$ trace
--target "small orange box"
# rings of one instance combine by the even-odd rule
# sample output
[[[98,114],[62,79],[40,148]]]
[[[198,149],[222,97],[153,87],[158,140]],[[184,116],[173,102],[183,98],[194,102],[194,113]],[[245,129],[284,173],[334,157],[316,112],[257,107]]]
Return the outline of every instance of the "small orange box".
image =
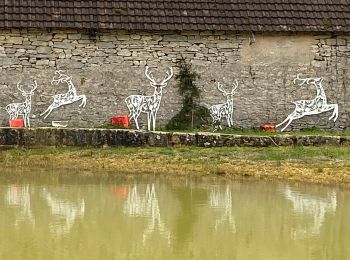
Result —
[[[24,127],[24,119],[12,119],[14,120],[9,120],[10,127]]]
[[[278,130],[277,129],[275,125],[271,124],[264,124],[266,125],[262,125],[260,128],[261,130],[266,131],[274,132]]]
[[[116,117],[112,117],[111,121],[112,125],[121,125],[125,127],[128,127],[129,125],[129,120],[128,115],[123,115]]]

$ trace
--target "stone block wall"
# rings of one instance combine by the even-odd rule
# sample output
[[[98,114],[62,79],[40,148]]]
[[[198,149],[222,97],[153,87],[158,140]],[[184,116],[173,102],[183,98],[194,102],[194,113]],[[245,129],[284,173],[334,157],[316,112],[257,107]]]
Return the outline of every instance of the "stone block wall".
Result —
[[[178,71],[177,60],[184,58],[191,62],[194,70],[202,76],[197,83],[203,90],[202,103],[207,106],[225,102],[226,98],[216,89],[217,82],[223,83],[229,91],[234,80],[238,79],[239,85],[233,99],[234,105],[233,121],[235,127],[246,128],[254,128],[266,123],[280,123],[294,108],[292,101],[314,98],[316,91],[313,86],[300,86],[293,84],[293,80],[299,72],[306,77],[324,77],[323,85],[328,98],[328,103],[337,103],[339,107],[339,119],[335,122],[327,120],[333,112],[328,112],[295,120],[289,129],[300,129],[314,126],[326,129],[345,129],[349,127],[350,104],[350,94],[347,90],[350,85],[350,35],[294,34],[243,34],[219,32],[166,32],[98,31],[96,37],[85,31],[62,29],[47,30],[31,29],[1,29],[0,34],[0,121],[2,126],[8,126],[8,115],[5,110],[6,104],[25,101],[23,97],[16,88],[16,83],[20,82],[26,87],[35,78],[39,84],[32,100],[31,126],[49,126],[53,120],[68,120],[69,126],[89,127],[98,126],[109,122],[111,117],[129,112],[124,101],[127,96],[134,94],[153,95],[153,90],[144,74],[146,64],[150,67],[156,79],[162,79],[168,67],[173,65],[175,75]],[[78,93],[87,95],[87,107],[79,107],[80,101],[55,109],[46,120],[39,116],[51,103],[53,95],[67,92],[67,85],[50,85],[52,78],[58,69],[71,76]],[[157,126],[162,126],[180,110],[181,99],[176,90],[176,81],[174,77],[164,90],[161,107],[158,112]],[[146,115],[140,115],[140,124],[145,124]]]

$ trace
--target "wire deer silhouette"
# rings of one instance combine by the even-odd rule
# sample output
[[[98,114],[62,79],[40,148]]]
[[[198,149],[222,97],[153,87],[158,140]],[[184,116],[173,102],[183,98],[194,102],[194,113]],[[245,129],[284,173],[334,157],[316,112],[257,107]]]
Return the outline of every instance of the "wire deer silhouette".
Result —
[[[287,116],[285,120],[275,127],[279,127],[285,124],[281,131],[284,131],[290,124],[294,120],[309,115],[313,115],[318,114],[332,110],[334,110],[332,114],[329,118],[329,120],[333,119],[334,123],[338,117],[338,104],[328,104],[326,95],[322,85],[323,78],[301,78],[299,73],[294,80],[294,85],[297,79],[302,82],[298,85],[301,86],[306,83],[308,85],[313,84],[316,88],[316,96],[314,99],[306,100],[300,100],[291,102],[295,104],[295,108],[293,112]]]
[[[68,92],[64,93],[57,94],[53,96],[52,95],[53,101],[49,107],[42,113],[39,115],[41,116],[45,115],[44,118],[47,118],[54,109],[61,107],[61,106],[70,104],[77,101],[82,100],[81,105],[80,103],[79,107],[85,107],[86,105],[86,96],[84,95],[78,95],[75,87],[72,81],[72,76],[68,76],[64,74],[60,71],[56,71],[52,81],[51,82],[52,85],[57,85],[61,83],[66,83],[68,86]]]
[[[236,92],[234,91],[237,89],[238,85],[238,81],[236,79],[233,85],[231,92],[227,92],[223,87],[223,85],[218,82],[218,83],[217,87],[219,91],[223,93],[224,96],[226,96],[227,100],[225,103],[217,104],[210,107],[209,110],[211,116],[213,120],[213,125],[215,125],[215,130],[218,126],[222,130],[221,121],[222,118],[226,118],[228,126],[231,127],[233,126],[233,120],[232,116],[233,112],[233,96]]]
[[[30,127],[30,121],[31,103],[31,99],[37,87],[37,83],[35,79],[34,81],[29,92],[23,89],[23,87],[19,84],[21,83],[17,83],[17,88],[22,94],[25,98],[25,101],[22,103],[12,103],[6,106],[6,110],[9,115],[11,120],[17,119],[19,115],[23,116],[24,122],[25,127]]]
[[[154,89],[154,94],[149,96],[141,95],[131,95],[126,98],[125,101],[129,110],[129,118],[134,120],[136,125],[137,129],[139,129],[138,118],[142,112],[147,114],[147,120],[148,130],[151,130],[151,124],[152,126],[152,130],[155,130],[155,125],[156,121],[157,113],[159,109],[162,97],[163,92],[163,88],[167,86],[168,82],[173,76],[173,71],[172,67],[167,71],[165,76],[163,80],[159,83],[155,80],[148,66],[146,66],[145,71],[145,76],[150,80],[150,84]]]

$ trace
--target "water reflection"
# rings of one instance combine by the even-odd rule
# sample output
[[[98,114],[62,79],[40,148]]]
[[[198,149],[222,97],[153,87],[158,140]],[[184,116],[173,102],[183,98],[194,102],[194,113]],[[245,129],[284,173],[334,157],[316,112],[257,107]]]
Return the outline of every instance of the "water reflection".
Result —
[[[168,241],[169,246],[171,241],[171,236],[170,232],[166,227],[164,222],[161,217],[158,198],[156,194],[155,185],[153,184],[147,184],[146,189],[140,192],[139,191],[138,185],[134,184],[129,190],[126,202],[125,203],[123,212],[128,215],[132,217],[142,216],[148,218],[148,226],[144,229],[142,237],[143,237],[143,243],[145,243],[149,236],[158,229],[161,235]]]
[[[19,223],[23,221],[29,221],[32,225],[33,223],[34,226],[35,222],[31,208],[31,202],[29,190],[29,185],[22,185],[24,186],[16,185],[9,185],[7,189],[6,198],[7,205],[10,207],[15,208],[19,210],[20,211],[16,213],[15,220],[15,224],[17,227]]]
[[[53,194],[46,189],[48,188],[43,188],[42,193],[43,198],[45,199],[50,209],[51,214],[54,216],[50,224],[50,231],[57,235],[62,235],[68,233],[71,229],[74,223],[78,217],[84,217],[85,209],[85,202],[83,199],[78,202],[74,202],[67,200],[61,199],[57,196],[51,195]]]
[[[289,186],[285,187],[284,194],[287,199],[292,202],[293,206],[293,211],[299,215],[304,217],[308,216],[312,216],[312,224],[305,227],[299,227],[294,229],[292,235],[293,238],[302,238],[308,235],[320,234],[320,230],[325,220],[326,213],[335,213],[337,206],[337,199],[336,192],[333,190],[326,195],[325,197],[321,197],[309,194],[297,192],[292,190]]]
[[[108,182],[99,181],[91,184],[29,184],[16,185],[0,184],[0,259],[187,259],[316,259],[320,260],[333,259],[346,259],[350,254],[348,243],[350,239],[350,192],[346,190],[326,188],[321,186],[264,182],[234,182],[189,180],[187,185],[181,180],[143,179],[131,178]]]
[[[217,220],[216,218],[215,226],[215,230],[218,230],[218,227],[226,222],[227,222],[232,232],[236,232],[236,226],[234,218],[232,212],[232,194],[231,189],[229,185],[226,185],[226,189],[224,191],[220,190],[220,187],[211,187],[210,190],[209,199],[209,203],[210,207],[220,211],[220,216]]]

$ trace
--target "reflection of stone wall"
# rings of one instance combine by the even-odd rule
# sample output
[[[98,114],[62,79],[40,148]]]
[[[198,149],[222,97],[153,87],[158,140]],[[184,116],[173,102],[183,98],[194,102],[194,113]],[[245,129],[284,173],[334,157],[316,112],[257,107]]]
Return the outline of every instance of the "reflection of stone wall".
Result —
[[[144,131],[105,129],[74,129],[40,128],[0,128],[0,146],[22,146],[26,147],[41,146],[92,146],[96,147],[117,146],[130,146],[134,147],[151,146],[159,147],[176,146],[222,147],[230,147],[234,146],[247,147],[287,146],[295,145],[306,146],[333,145],[350,145],[350,137],[328,136],[297,136],[287,135],[265,136],[238,136],[221,134],[203,133],[190,134],[184,133],[148,132]]]
[[[32,126],[41,126],[49,124],[51,120],[70,120],[70,126],[96,126],[109,121],[111,116],[128,113],[124,100],[130,94],[152,94],[153,90],[143,75],[145,64],[155,68],[154,73],[156,78],[163,78],[167,66],[175,66],[176,61],[183,56],[192,61],[194,69],[202,76],[197,85],[203,86],[206,91],[202,99],[202,103],[209,106],[226,100],[215,88],[215,79],[229,86],[234,79],[238,79],[239,85],[234,100],[234,126],[248,128],[257,127],[264,123],[281,121],[295,108],[291,101],[313,98],[316,90],[312,87],[298,87],[292,84],[297,72],[310,77],[315,76],[324,77],[324,87],[330,103],[338,103],[340,107],[339,119],[335,124],[327,120],[331,112],[300,119],[292,123],[292,128],[314,127],[344,129],[349,123],[349,94],[345,88],[350,85],[350,35],[330,36],[324,35],[314,36],[302,34],[297,35],[273,34],[260,35],[204,32],[185,32],[180,35],[169,32],[168,34],[156,33],[116,31],[99,31],[95,40],[84,32],[73,30],[0,30],[0,67],[1,75],[0,84],[2,91],[0,98],[0,106],[4,108],[8,103],[23,101],[23,97],[16,91],[15,84],[18,80],[27,85],[30,78],[37,78],[38,88],[33,100],[33,114],[37,116],[50,104],[52,95],[66,91],[66,85],[55,87],[50,84],[54,71],[59,68],[72,76],[78,93],[87,95],[87,107],[78,108],[79,102],[55,110],[44,122],[38,117],[32,120]],[[162,104],[158,113],[158,125],[165,124],[180,108],[180,99],[175,88],[174,78],[169,84],[164,94]],[[8,124],[6,110],[0,109],[1,125]],[[142,118],[145,123],[144,114]]]

